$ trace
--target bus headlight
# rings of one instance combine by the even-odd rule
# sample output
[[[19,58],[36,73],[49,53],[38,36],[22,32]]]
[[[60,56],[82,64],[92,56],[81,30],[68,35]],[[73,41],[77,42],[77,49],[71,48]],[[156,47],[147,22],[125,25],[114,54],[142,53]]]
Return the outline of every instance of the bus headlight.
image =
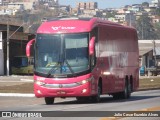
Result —
[[[85,84],[90,81],[87,80],[82,80],[81,83],[83,84]]]
[[[77,82],[77,84],[82,85],[87,83],[91,81],[92,79],[93,78],[88,78],[90,79],[83,80],[79,82]]]
[[[40,86],[45,85],[45,83],[41,81],[35,81],[36,84]]]

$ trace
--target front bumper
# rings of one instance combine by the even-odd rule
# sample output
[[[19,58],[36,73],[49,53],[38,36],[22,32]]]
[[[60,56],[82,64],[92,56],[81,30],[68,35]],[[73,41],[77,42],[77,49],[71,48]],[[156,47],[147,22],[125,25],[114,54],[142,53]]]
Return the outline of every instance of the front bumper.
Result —
[[[74,87],[68,87],[68,89],[66,84],[66,88],[64,85],[59,85],[59,88],[55,87],[57,86],[53,84],[54,85],[49,84],[51,85],[43,86],[37,85],[35,82],[34,87],[34,92],[36,97],[76,97],[87,96],[91,96],[95,94],[96,94],[95,90],[93,90],[90,82],[88,82],[88,83]],[[62,87],[64,88],[61,88]]]

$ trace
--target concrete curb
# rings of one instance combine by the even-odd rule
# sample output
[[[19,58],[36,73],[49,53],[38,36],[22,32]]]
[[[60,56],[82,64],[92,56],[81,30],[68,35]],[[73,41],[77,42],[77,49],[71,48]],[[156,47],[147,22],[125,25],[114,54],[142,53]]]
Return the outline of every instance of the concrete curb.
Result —
[[[20,79],[21,81],[26,82],[34,82],[34,80],[32,79]]]
[[[136,90],[138,91],[142,91],[155,90],[159,90],[160,88],[159,87],[157,88],[151,88],[141,89]]]

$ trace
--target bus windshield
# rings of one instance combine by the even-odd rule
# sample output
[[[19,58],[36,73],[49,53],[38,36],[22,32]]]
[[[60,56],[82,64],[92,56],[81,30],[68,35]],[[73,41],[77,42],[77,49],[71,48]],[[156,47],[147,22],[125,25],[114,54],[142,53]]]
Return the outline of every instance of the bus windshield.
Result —
[[[35,56],[35,72],[47,75],[48,76],[53,75],[51,76],[58,75],[71,75],[87,71],[88,69],[89,71],[89,57],[88,46],[89,35],[86,33],[80,34],[58,34],[54,35],[50,34],[38,34],[36,38],[36,42],[35,47],[36,47]]]

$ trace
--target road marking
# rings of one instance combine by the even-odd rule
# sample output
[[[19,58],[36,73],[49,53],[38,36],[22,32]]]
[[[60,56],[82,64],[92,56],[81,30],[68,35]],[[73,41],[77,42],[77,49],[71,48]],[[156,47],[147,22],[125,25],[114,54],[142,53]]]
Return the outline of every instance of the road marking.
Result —
[[[150,111],[159,111],[160,110],[160,106],[156,106],[156,107],[147,108],[135,111],[128,111],[128,113],[133,113],[131,112],[136,113],[140,112],[145,111],[143,112],[147,111],[145,112]],[[105,118],[100,118],[100,120],[119,120],[127,117],[103,117]]]
[[[16,82],[15,83],[19,82],[17,83],[24,82],[34,82],[34,80],[32,79],[19,79],[21,80],[18,80],[14,81],[16,80],[11,81],[7,80],[9,81],[5,80],[0,80],[0,82],[8,83],[8,82],[12,83]]]
[[[4,83],[2,82],[7,83],[15,83],[13,82],[17,83],[18,82],[19,83],[24,81],[1,81],[0,79],[0,82]]]
[[[34,94],[30,94],[16,93],[0,93],[0,96],[5,97],[35,97],[35,95]]]
[[[158,106],[156,107],[148,108],[140,110],[141,111],[156,111],[160,110],[160,106]]]
[[[24,83],[29,82],[33,82],[33,80],[28,80],[30,79],[26,80],[22,79],[24,80],[16,81],[6,81],[0,80],[0,82],[5,83]]]
[[[122,118],[119,117],[108,117],[104,118],[99,119],[101,120],[117,120]]]
[[[31,79],[20,79],[21,81],[28,82],[33,82],[35,80]]]

